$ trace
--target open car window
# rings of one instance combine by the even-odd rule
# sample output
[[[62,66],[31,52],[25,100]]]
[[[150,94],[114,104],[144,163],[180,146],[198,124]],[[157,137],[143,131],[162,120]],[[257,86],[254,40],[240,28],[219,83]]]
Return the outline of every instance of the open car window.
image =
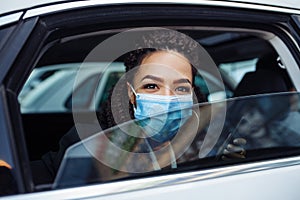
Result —
[[[259,130],[261,125],[255,125],[246,117],[241,116],[237,120],[229,118],[242,113],[231,108],[236,106],[231,106],[247,100],[246,104],[250,104],[254,97],[235,98],[240,96],[247,95],[286,92],[295,88],[290,77],[291,71],[297,67],[297,63],[288,63],[289,58],[294,58],[288,53],[284,54],[279,50],[285,47],[279,38],[270,32],[244,29],[234,29],[219,27],[212,29],[205,27],[183,27],[179,26],[172,29],[162,28],[187,34],[199,44],[199,65],[195,65],[196,70],[193,93],[200,89],[201,96],[193,95],[194,102],[203,102],[194,106],[192,120],[181,129],[182,135],[172,147],[172,157],[170,157],[170,148],[166,147],[161,154],[153,152],[153,148],[147,148],[147,140],[137,137],[142,130],[135,125],[137,121],[124,122],[133,119],[128,107],[128,85],[121,81],[126,79],[124,60],[130,51],[120,48],[116,44],[122,44],[124,38],[119,36],[128,34],[132,31],[141,35],[130,36],[129,42],[134,46],[136,38],[140,38],[144,31],[152,28],[122,29],[115,29],[103,31],[97,31],[92,34],[80,34],[75,37],[68,36],[49,46],[41,56],[18,97],[28,153],[31,164],[41,161],[54,170],[49,176],[39,176],[36,164],[32,166],[34,184],[49,189],[52,184],[54,188],[70,187],[142,176],[154,175],[197,168],[214,167],[227,163],[222,157],[225,146],[230,144],[226,139],[230,140],[238,136],[237,131],[241,126],[247,132]],[[65,150],[77,141],[77,135],[64,143],[64,139],[75,129],[80,132],[80,139],[85,142],[79,143],[68,149],[62,164],[61,160]],[[253,148],[252,139],[248,138],[246,144],[242,146],[250,156]],[[283,63],[290,68],[280,67],[276,60],[280,53]],[[276,56],[261,62],[262,58],[269,53]],[[276,81],[280,85],[270,84],[275,76],[284,80]],[[248,161],[250,157],[244,159],[229,161],[231,163]],[[114,41],[113,45],[102,45],[110,40]],[[270,144],[268,140],[260,139],[260,143]],[[263,85],[267,86],[268,90],[255,90],[261,89]],[[102,162],[97,158],[99,152],[101,156]],[[116,124],[123,124],[116,127],[110,128]],[[51,163],[56,155],[55,164]],[[113,99],[108,96],[116,94]],[[262,159],[269,158],[263,154]],[[77,46],[86,47],[80,50]],[[101,140],[102,144],[94,143]],[[260,115],[253,115],[259,119]],[[78,169],[83,172],[77,174]],[[176,126],[175,122],[170,129]],[[140,158],[141,154],[146,156]],[[94,140],[90,138],[100,138]],[[50,59],[54,57],[59,59]]]
[[[87,112],[100,109],[99,108],[107,99],[111,90],[118,81],[125,73],[125,65],[121,62],[114,62],[110,63],[102,62],[88,62],[86,63],[76,63],[58,64],[49,66],[45,66],[34,69],[24,85],[18,97],[21,108],[21,113],[69,113],[73,111],[83,111]],[[207,97],[209,101],[224,99],[232,96],[232,91],[227,87],[226,92],[222,91],[223,83],[215,77],[203,70],[199,70],[200,75],[195,76],[195,85],[200,88],[203,94]]]
[[[53,186],[55,188],[61,188],[124,179],[171,173],[175,171],[180,172],[235,163],[242,163],[261,159],[265,160],[282,156],[288,157],[300,152],[300,130],[299,126],[300,112],[300,94],[293,92],[242,97],[211,103],[202,103],[186,109],[192,110],[192,114],[188,121],[181,127],[176,135],[169,144],[159,149],[155,149],[144,136],[145,129],[139,126],[141,121],[134,120],[103,131],[98,126],[90,126],[91,132],[99,132],[82,140],[69,148],[66,152]],[[234,140],[244,138],[247,142],[242,145],[246,153],[240,158],[224,158],[224,150],[228,144],[234,144]],[[77,130],[80,134],[90,129],[78,126]]]
[[[125,66],[120,62],[109,63],[105,62],[88,62],[86,63],[65,63],[40,67],[33,70],[22,89],[18,97],[22,113],[39,113],[58,112],[56,113],[72,112],[72,107],[77,110],[88,111],[95,110],[95,104],[99,105],[103,102],[106,101],[108,92],[124,72]],[[77,74],[81,68],[80,76]]]
[[[118,80],[123,74],[125,70],[124,59],[120,54],[118,60],[111,60],[107,61],[104,53],[99,55],[99,58],[89,58],[87,55],[94,50],[89,47],[97,45],[101,47],[102,43],[123,34],[122,32],[117,32],[113,30],[108,30],[109,35],[101,34],[101,32],[93,34],[88,37],[84,35],[73,38],[63,38],[67,41],[57,46],[51,46],[41,58],[37,66],[31,73],[20,92],[18,98],[22,114],[47,113],[69,113],[75,110],[87,112],[99,109],[99,107],[106,99],[111,88],[116,84]],[[213,31],[209,30],[189,30],[184,27],[176,27],[183,33],[189,35],[203,47],[203,51],[207,52],[206,56],[210,56],[212,60],[208,62],[212,62],[216,66],[221,78],[205,68],[213,68],[206,63],[198,69],[200,76],[195,76],[195,85],[199,87],[207,100],[211,102],[232,97],[235,89],[242,78],[247,72],[255,71],[258,58],[265,53],[274,51],[272,45],[266,40],[251,32],[235,31],[220,28]],[[243,48],[249,43],[253,44],[248,52],[233,53]],[[84,51],[84,58],[82,50],[73,51],[79,46],[83,46],[89,49]],[[50,59],[53,57],[70,58],[71,60]],[[123,32],[129,31],[125,28]],[[95,43],[95,40],[101,42]]]

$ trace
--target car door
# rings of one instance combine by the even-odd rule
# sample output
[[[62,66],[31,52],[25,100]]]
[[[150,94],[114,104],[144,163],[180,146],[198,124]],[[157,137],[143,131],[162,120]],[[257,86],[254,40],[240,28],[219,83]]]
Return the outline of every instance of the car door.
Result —
[[[297,95],[300,88],[299,75],[299,18],[290,15],[299,11],[288,10],[284,12],[274,7],[274,11],[240,8],[238,3],[233,7],[217,4],[166,4],[160,3],[91,5],[88,1],[81,4],[66,3],[63,7],[50,6],[28,9],[20,20],[12,24],[5,24],[4,32],[11,33],[1,47],[1,96],[0,100],[2,136],[6,143],[0,147],[4,159],[13,167],[17,190],[6,196],[12,199],[44,199],[59,198],[83,199],[87,198],[128,199],[139,197],[147,199],[158,198],[182,199],[187,197],[197,199],[203,197],[211,198],[256,199],[298,199],[297,185],[300,183],[299,146],[297,133],[293,133],[295,143],[277,144],[271,147],[258,147],[250,146],[248,150],[252,156],[245,159],[220,160],[219,150],[228,145],[227,139],[240,127],[239,121],[234,123],[232,117],[241,111],[237,101],[249,106],[261,99],[265,107],[275,106],[273,110],[279,109],[281,104],[277,101],[286,102]],[[73,103],[84,99],[80,92],[76,93],[81,86],[80,77],[84,77],[84,64],[95,63],[105,63],[96,77],[97,82],[87,85],[93,88],[95,95],[100,87],[103,92],[99,96],[107,96],[109,89],[101,87],[119,84],[114,82],[101,83],[105,70],[112,69],[108,63],[122,62],[134,39],[141,36],[142,31],[158,28],[182,32],[197,41],[201,47],[201,57],[203,63],[197,83],[203,90],[207,102],[198,102],[195,106],[200,113],[202,123],[192,124],[188,130],[190,141],[187,148],[181,144],[178,169],[152,170],[136,174],[132,173],[118,174],[119,169],[104,164],[108,162],[119,162],[120,157],[115,151],[93,143],[92,138],[104,136],[106,127],[99,127],[100,97],[96,95],[92,109],[76,109]],[[71,65],[78,62],[82,66],[73,77],[75,81],[73,89],[63,105],[66,109],[57,110],[53,107],[42,112],[34,112],[34,102],[31,113],[22,112],[22,102],[20,96],[23,87],[33,70],[58,65]],[[288,86],[287,91],[267,92],[257,92],[256,96],[234,97],[235,90],[244,74],[255,71],[257,60],[267,52],[276,52],[280,58],[282,75]],[[61,150],[62,139],[73,128],[86,131],[83,136],[65,146],[58,160],[58,166],[50,181],[37,181],[36,177],[41,165],[31,165],[42,160],[44,155],[54,155]],[[97,165],[88,165],[95,160],[89,149],[89,144],[98,147],[107,154],[109,161],[98,164],[105,168],[105,179],[99,179],[96,175],[86,181],[85,172],[94,174],[94,170],[101,167]],[[283,121],[274,116],[281,123],[276,123],[274,134],[282,140],[291,135],[282,134],[288,125],[283,126]],[[63,82],[53,90],[45,90],[50,97],[62,89],[67,80],[57,78],[52,84]],[[124,72],[108,76],[110,81],[120,81]],[[109,128],[113,133],[120,133],[120,126]],[[124,156],[126,163],[134,162],[130,156]],[[131,144],[130,139],[121,147]],[[282,111],[278,115],[286,118]],[[283,92],[288,94],[280,99]],[[273,66],[270,71],[278,71]],[[112,174],[106,173],[109,167]],[[130,120],[126,126],[135,122]],[[269,105],[265,99],[271,99]],[[256,82],[249,82],[249,87]],[[239,111],[233,111],[236,106]],[[266,72],[267,76],[273,72]],[[272,9],[266,6],[261,8]]]

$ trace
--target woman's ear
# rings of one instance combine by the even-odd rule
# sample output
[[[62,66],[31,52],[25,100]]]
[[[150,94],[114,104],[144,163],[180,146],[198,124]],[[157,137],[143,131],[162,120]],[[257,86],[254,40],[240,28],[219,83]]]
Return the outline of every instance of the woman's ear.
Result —
[[[129,99],[131,104],[135,105],[135,95],[133,91],[133,89],[130,83],[127,82],[127,89],[128,97]]]

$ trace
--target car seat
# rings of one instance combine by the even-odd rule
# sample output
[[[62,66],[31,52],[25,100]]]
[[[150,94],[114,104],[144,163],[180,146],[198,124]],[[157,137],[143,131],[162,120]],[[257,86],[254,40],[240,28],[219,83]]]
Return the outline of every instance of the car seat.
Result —
[[[267,93],[287,92],[289,89],[288,76],[286,70],[279,67],[277,60],[277,54],[272,53],[268,53],[259,59],[256,65],[256,70],[252,72],[247,72],[239,83],[234,92],[233,97],[253,95]]]

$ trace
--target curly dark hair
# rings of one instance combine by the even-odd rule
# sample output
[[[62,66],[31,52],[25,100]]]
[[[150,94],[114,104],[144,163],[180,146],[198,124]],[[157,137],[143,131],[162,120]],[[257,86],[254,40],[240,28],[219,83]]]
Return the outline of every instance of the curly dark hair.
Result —
[[[194,83],[195,77],[198,73],[199,63],[199,58],[196,50],[198,43],[192,39],[188,36],[179,32],[174,31],[158,30],[154,31],[150,31],[150,33],[145,35],[137,40],[136,49],[127,53],[124,60],[125,70],[127,72],[131,71],[130,76],[126,73],[124,77],[120,79],[119,83],[119,87],[114,87],[109,96],[108,101],[104,103],[101,107],[102,111],[99,116],[101,127],[105,129],[127,121],[134,118],[133,107],[129,100],[127,93],[127,86],[126,82],[132,83],[134,75],[137,71],[138,67],[146,56],[150,55],[158,51],[174,51],[182,55],[189,60],[191,65],[192,71],[192,84],[194,88],[194,92],[196,97],[195,102],[203,102],[207,101],[205,97],[202,93],[199,87],[195,86]],[[112,96],[114,92],[114,100],[112,106]],[[112,115],[116,112],[115,116]]]

